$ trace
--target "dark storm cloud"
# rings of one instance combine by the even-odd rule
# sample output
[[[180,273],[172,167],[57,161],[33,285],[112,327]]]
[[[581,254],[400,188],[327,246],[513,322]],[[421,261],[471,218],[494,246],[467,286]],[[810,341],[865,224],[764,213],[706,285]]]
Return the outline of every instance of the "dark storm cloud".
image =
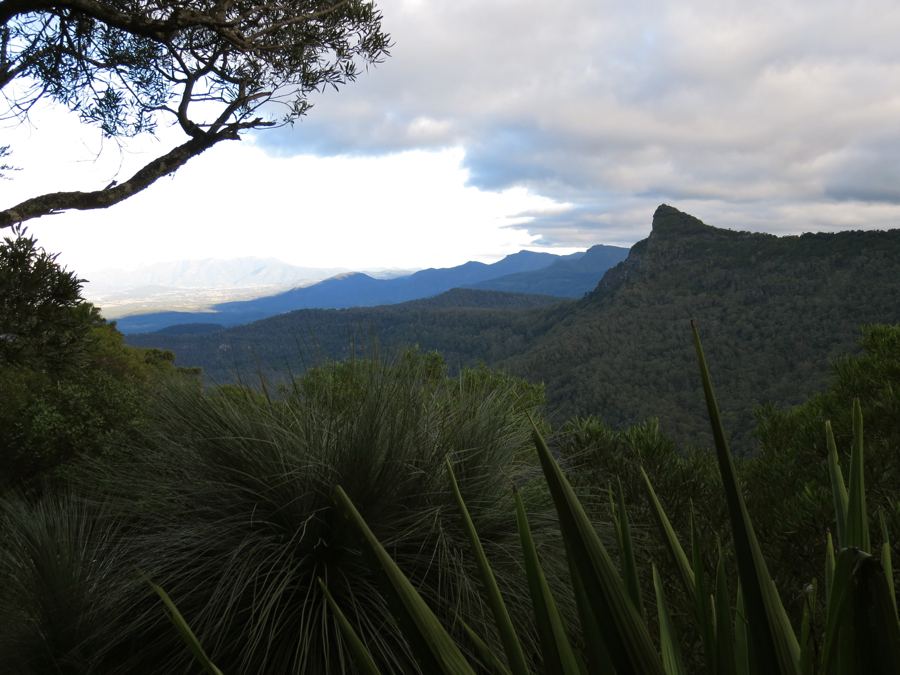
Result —
[[[707,0],[630,2],[610,0],[430,0],[384,0],[378,3],[396,43],[392,58],[342,90],[317,96],[311,115],[292,130],[261,133],[257,142],[273,154],[372,155],[456,146],[464,148],[470,183],[487,191],[519,186],[573,206],[560,212],[536,214],[527,228],[548,244],[634,240],[649,227],[649,216],[661,201],[689,210],[715,225],[782,232],[835,228],[892,226],[900,199],[900,40],[900,8],[893,2],[866,0],[854,3],[804,0],[746,2]]]

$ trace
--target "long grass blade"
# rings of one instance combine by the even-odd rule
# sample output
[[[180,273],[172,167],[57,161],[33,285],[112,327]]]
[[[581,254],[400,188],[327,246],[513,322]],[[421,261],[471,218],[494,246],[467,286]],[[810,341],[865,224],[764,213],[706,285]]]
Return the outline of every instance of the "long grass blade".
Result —
[[[588,673],[598,673],[614,675],[615,671],[613,664],[605,645],[599,625],[587,600],[585,591],[572,555],[570,554],[568,545],[566,544],[567,556],[576,602],[584,645],[584,653]]]
[[[694,514],[693,505],[691,504],[690,518],[692,547],[692,558],[695,586],[695,594],[693,600],[695,611],[698,618],[701,637],[704,650],[704,658],[708,675],[715,675],[717,659],[716,650],[716,637],[710,597],[706,587],[705,576],[699,539],[699,533],[697,529]]]
[[[638,572],[629,522],[624,500],[624,494],[620,480],[618,480],[618,503],[620,542],[620,556],[627,590],[642,620],[646,621]]]
[[[533,435],[537,451],[558,515],[561,529],[570,553],[573,557],[590,606],[602,633],[606,649],[618,675],[664,675],[665,671],[645,625],[628,595],[624,585],[594,528],[532,419]]]
[[[830,612],[833,583],[836,562],[835,561],[835,556],[833,540],[830,530],[826,535],[827,540],[825,569],[826,599],[826,617]]]
[[[646,473],[641,466],[641,471],[643,478],[651,514],[656,523],[670,556],[682,582],[687,598],[695,598],[695,585],[694,574],[691,563],[688,559],[658,499]]]
[[[401,626],[405,631],[405,636],[420,660],[420,665],[425,672],[449,675],[474,675],[474,671],[433,613],[369,528],[349,498],[339,485],[332,490],[332,497],[339,510],[360,532],[376,563],[375,573],[380,573],[384,580],[382,591],[391,598]]]
[[[446,465],[450,482],[456,499],[463,525],[473,551],[488,604],[491,610],[509,665],[510,671],[515,675],[528,675],[528,667],[517,635],[481,543],[461,494],[450,462],[446,459]]]
[[[854,568],[850,587],[853,609],[857,672],[875,675],[895,675],[900,672],[900,632],[884,569],[877,559],[871,556],[865,556],[858,560]]]
[[[731,616],[732,615],[726,577],[724,557],[720,542],[717,537],[718,561],[716,575],[716,586],[715,599],[717,675],[736,675],[735,662],[735,649]]]
[[[840,542],[841,547],[856,547],[867,553],[871,553],[867,516],[863,464],[863,423],[861,409],[858,399],[854,399],[852,412],[853,428],[853,441],[850,468],[850,482],[847,515],[847,542]]]
[[[894,608],[895,618],[897,615],[897,608],[891,556],[890,543],[888,531],[883,509],[879,509],[879,515],[883,541],[881,563],[883,567],[886,581],[887,582],[890,595]]]
[[[523,549],[524,562],[539,632],[545,675],[580,675],[579,666],[572,648],[556,603],[553,597],[540,564],[522,500],[517,489],[514,493],[518,529]]]
[[[806,588],[803,595],[804,609],[801,630],[800,646],[801,650],[800,663],[800,669],[801,675],[813,675],[816,659],[816,641],[814,633],[815,629],[815,621],[816,599],[817,582],[815,578],[810,585]]]
[[[350,652],[359,671],[364,675],[381,675],[371,655],[321,579],[317,580],[331,610],[334,614],[340,630],[346,641]]]
[[[166,615],[180,634],[195,658],[209,675],[222,675],[221,671],[213,664],[201,646],[199,641],[173,602],[163,589],[145,577],[148,583],[164,602],[167,608]]]
[[[735,666],[737,675],[748,675],[755,674],[755,668],[751,667],[752,657],[752,650],[750,646],[749,628],[746,618],[743,597],[742,587],[739,580],[738,585],[735,615],[735,642],[734,646],[735,658]]]
[[[852,618],[853,606],[849,599],[853,570],[860,556],[868,555],[854,548],[845,548],[836,556],[832,576],[822,653],[822,672],[828,675],[852,675],[854,668],[853,652],[854,648],[853,622]]]
[[[652,563],[652,571],[656,596],[659,621],[663,664],[667,675],[684,675],[683,661],[675,630],[665,597],[663,586],[656,565]]]
[[[480,637],[459,615],[454,612],[454,619],[460,625],[467,637],[473,645],[478,656],[481,661],[488,669],[491,675],[510,675],[509,671],[504,664]]]
[[[839,463],[837,450],[830,421],[826,421],[826,437],[828,452],[828,459],[835,511],[838,546],[845,546],[847,539],[846,527],[848,504],[848,494]]]
[[[717,458],[725,492],[732,528],[739,573],[744,593],[744,601],[751,632],[755,661],[760,672],[782,675],[796,675],[799,664],[799,646],[793,631],[784,631],[783,610],[780,599],[774,589],[745,504],[727,441],[697,329],[692,320],[692,330],[698,362],[715,444]]]

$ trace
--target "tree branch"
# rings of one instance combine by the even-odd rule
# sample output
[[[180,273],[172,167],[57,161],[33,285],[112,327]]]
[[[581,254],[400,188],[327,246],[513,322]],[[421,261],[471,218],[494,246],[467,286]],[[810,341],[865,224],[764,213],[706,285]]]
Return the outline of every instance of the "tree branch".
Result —
[[[215,18],[190,9],[176,8],[164,19],[154,19],[145,14],[124,12],[97,0],[3,0],[0,4],[0,22],[5,24],[15,16],[28,13],[64,9],[70,9],[82,12],[109,25],[164,44],[169,42],[175,33],[186,28],[204,26],[214,30],[218,29],[223,38],[228,39],[233,36],[233,31],[228,31],[221,21]]]
[[[0,212],[0,230],[24,221],[73,209],[78,210],[89,210],[105,208],[122,201],[143,190],[162,177],[173,173],[192,158],[202,153],[222,140],[239,140],[238,130],[255,126],[270,126],[274,123],[256,120],[247,123],[230,125],[218,133],[207,133],[192,139],[149,163],[137,172],[127,181],[109,189],[90,192],[62,192],[52,193],[29,199],[11,208]]]

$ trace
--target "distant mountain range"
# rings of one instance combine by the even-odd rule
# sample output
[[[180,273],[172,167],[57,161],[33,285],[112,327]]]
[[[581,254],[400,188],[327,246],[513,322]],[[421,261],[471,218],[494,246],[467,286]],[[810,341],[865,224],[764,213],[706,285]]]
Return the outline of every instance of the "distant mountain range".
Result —
[[[253,299],[316,283],[322,280],[352,271],[346,268],[314,268],[291,265],[274,258],[245,257],[227,260],[218,259],[184,260],[146,265],[135,270],[105,269],[78,275],[88,280],[83,287],[83,297],[102,307],[104,316],[111,319],[130,315],[162,311],[208,311],[211,306],[219,303]],[[416,269],[376,269],[366,271],[370,276],[381,279],[399,278],[414,273]]]
[[[539,293],[567,297],[581,297],[595,288],[599,279],[597,273],[602,270],[601,275],[627,257],[628,249],[602,245],[595,245],[582,254],[562,257],[549,266],[537,270],[514,273],[480,282],[466,287],[481,290],[491,290],[521,293]]]
[[[593,288],[605,271],[627,257],[628,249],[608,246],[596,246],[585,252],[562,256],[541,252],[521,251],[493,264],[470,262],[451,268],[421,270],[408,276],[383,280],[361,272],[342,273],[317,283],[276,294],[245,301],[216,303],[208,312],[156,312],[121,318],[117,323],[123,333],[150,332],[177,324],[211,323],[226,326],[240,325],[295,309],[365,307],[394,304],[434,296],[456,287],[473,287],[481,288],[480,284],[493,282],[503,286],[502,290],[566,297],[580,297]]]
[[[175,350],[178,365],[199,366],[216,382],[250,381],[259,373],[277,381],[287,369],[296,374],[323,354],[339,360],[351,353],[350,334],[373,332],[388,351],[407,345],[441,351],[451,369],[482,362],[545,385],[549,407],[559,421],[574,416],[597,415],[613,428],[624,429],[655,416],[663,433],[683,444],[712,446],[689,325],[693,318],[699,327],[726,428],[735,451],[753,451],[754,410],[768,402],[795,406],[824,387],[832,358],[857,351],[862,324],[900,322],[900,230],[822,233],[782,237],[714,228],[665,204],[656,211],[651,234],[632,248],[627,259],[606,272],[588,297],[543,308],[513,303],[514,295],[497,291],[453,291],[449,296],[388,306],[337,310],[299,310],[205,335],[130,335],[128,344]],[[849,447],[850,439],[839,439],[839,447]]]

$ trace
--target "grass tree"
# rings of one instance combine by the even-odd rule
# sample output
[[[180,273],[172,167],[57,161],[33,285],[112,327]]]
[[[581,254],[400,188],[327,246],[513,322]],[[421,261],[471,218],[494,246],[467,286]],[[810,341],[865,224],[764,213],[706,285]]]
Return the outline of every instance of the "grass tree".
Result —
[[[467,659],[476,652],[452,617],[462,617],[492,651],[503,648],[466,531],[459,522],[457,496],[448,481],[447,458],[451,461],[472,522],[482,537],[484,552],[517,630],[525,660],[534,661],[540,648],[521,562],[515,514],[507,508],[508,496],[517,488],[529,509],[534,540],[542,551],[547,581],[566,620],[577,625],[574,601],[567,584],[568,569],[552,504],[532,453],[529,414],[540,415],[541,391],[519,381],[476,369],[450,379],[429,355],[406,352],[390,364],[375,358],[325,366],[275,400],[235,389],[202,395],[196,388],[174,387],[161,394],[149,414],[154,422],[128,455],[82,467],[77,479],[79,497],[89,504],[96,493],[113,503],[126,527],[114,535],[127,576],[140,582],[108,598],[99,621],[84,636],[100,645],[76,672],[169,673],[188,667],[192,656],[159,608],[159,598],[137,574],[138,569],[167,592],[208,658],[228,673],[355,673],[350,641],[337,624],[318,583],[321,579],[379,668],[386,672],[419,672],[415,652],[379,583],[380,573],[369,564],[360,532],[333,507],[331,488],[340,483],[401,571],[462,645]],[[18,607],[39,622],[45,607],[38,601]],[[48,655],[49,663],[62,664],[68,650]]]

